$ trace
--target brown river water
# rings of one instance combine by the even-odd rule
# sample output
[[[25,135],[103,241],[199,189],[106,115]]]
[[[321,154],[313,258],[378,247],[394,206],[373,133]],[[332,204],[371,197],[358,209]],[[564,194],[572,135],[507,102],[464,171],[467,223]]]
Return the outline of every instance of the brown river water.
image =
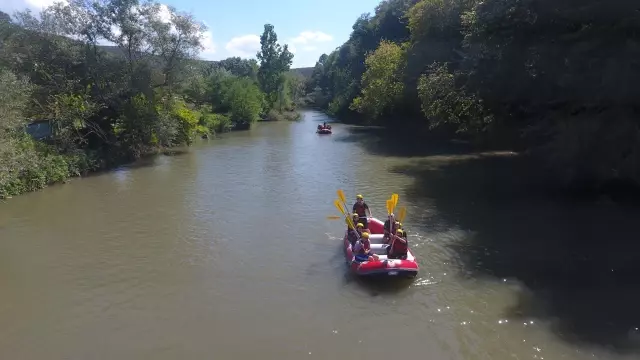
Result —
[[[381,131],[334,124],[334,135],[315,135],[316,124],[329,119],[317,112],[305,111],[303,122],[259,123],[250,131],[227,134],[210,142],[202,141],[179,155],[165,156],[0,202],[0,359],[155,359],[392,359],[640,359],[640,290],[638,254],[638,211],[606,202],[582,203],[554,199],[516,185],[520,172],[509,154],[479,155],[432,145],[409,146],[403,141],[381,142]],[[342,222],[325,219],[336,214],[332,202],[339,187],[352,199],[362,192],[376,217],[385,215],[385,200],[395,191],[408,210],[405,224],[421,268],[416,280],[371,282],[349,276],[341,251]]]

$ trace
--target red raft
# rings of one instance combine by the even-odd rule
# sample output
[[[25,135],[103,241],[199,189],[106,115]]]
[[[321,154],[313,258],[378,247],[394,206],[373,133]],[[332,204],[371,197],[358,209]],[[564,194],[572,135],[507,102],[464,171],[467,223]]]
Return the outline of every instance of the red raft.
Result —
[[[363,276],[377,275],[382,276],[415,277],[417,275],[419,268],[418,264],[410,249],[408,250],[406,259],[387,259],[386,250],[387,245],[383,243],[383,230],[384,222],[374,218],[369,218],[368,223],[368,227],[370,232],[371,252],[377,255],[377,260],[360,262],[356,260],[351,244],[348,239],[346,231],[344,239],[345,255],[348,265],[353,273]]]
[[[332,129],[330,125],[324,125],[326,126],[320,125],[318,125],[317,132],[319,134],[330,134],[332,133]]]

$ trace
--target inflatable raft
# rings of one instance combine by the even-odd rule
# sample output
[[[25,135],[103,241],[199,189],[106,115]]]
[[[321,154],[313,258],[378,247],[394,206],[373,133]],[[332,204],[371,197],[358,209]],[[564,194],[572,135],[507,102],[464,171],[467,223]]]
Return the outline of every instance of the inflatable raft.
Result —
[[[332,132],[333,131],[329,128],[321,128],[323,129],[318,129],[317,132],[319,134],[331,134]]]
[[[384,276],[413,277],[417,275],[419,268],[418,264],[410,249],[408,250],[406,259],[388,259],[386,249],[388,245],[383,243],[383,229],[384,223],[376,218],[369,218],[368,223],[368,227],[370,232],[371,252],[377,255],[377,260],[361,261],[356,260],[352,247],[345,231],[344,243],[346,260],[349,267],[352,272],[358,275],[365,276],[373,275]]]

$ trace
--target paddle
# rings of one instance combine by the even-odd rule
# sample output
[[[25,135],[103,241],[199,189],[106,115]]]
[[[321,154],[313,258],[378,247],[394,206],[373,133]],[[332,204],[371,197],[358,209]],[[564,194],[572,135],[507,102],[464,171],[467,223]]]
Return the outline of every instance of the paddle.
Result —
[[[392,204],[391,211],[389,212],[393,213],[393,211],[396,207],[398,202],[398,198],[399,198],[398,194],[394,193],[393,193],[391,197]]]
[[[358,234],[357,229],[351,218],[351,214],[347,214],[343,207],[340,203],[339,200],[335,200],[334,203],[335,207],[344,215],[349,226],[355,233],[357,239],[360,239],[360,235]]]
[[[398,220],[401,224],[403,222],[406,215],[406,209],[405,207],[401,207],[398,214]]]
[[[397,219],[399,223],[402,223],[406,214],[406,209],[405,207],[401,207],[399,211]],[[392,250],[395,242],[398,237],[396,234],[389,234],[394,236],[393,237],[390,246]],[[391,223],[390,226],[391,228]]]
[[[338,220],[343,218],[340,216],[327,216],[327,219],[330,220]]]
[[[335,200],[334,203],[335,207],[345,216],[347,222],[351,229],[356,229],[351,218],[346,212],[343,207],[340,203],[339,200]]]
[[[342,203],[344,207],[345,211],[349,209],[346,204],[346,198],[344,193],[340,188],[339,190],[338,188],[337,193],[339,199]]]

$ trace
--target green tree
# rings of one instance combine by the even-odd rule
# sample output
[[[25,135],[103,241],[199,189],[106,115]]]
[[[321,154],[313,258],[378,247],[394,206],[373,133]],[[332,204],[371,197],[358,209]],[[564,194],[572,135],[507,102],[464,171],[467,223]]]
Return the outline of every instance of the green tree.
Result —
[[[257,61],[254,59],[243,59],[239,57],[232,57],[225,59],[218,62],[218,65],[228,71],[232,74],[241,77],[247,77],[254,81],[258,81],[258,71],[259,67]]]
[[[267,23],[264,27],[264,31],[260,38],[261,50],[256,54],[260,64],[258,72],[258,79],[262,89],[265,92],[270,108],[277,102],[280,90],[282,89],[285,78],[281,75],[289,70],[292,63],[293,55],[288,49],[288,45],[281,46],[277,41],[278,40],[273,25]]]
[[[352,109],[370,116],[372,119],[376,119],[383,115],[392,111],[394,106],[401,96],[403,91],[402,74],[404,62],[404,47],[389,41],[382,41],[377,49],[372,54],[367,57],[366,62],[367,69],[363,75],[362,80],[362,94],[353,100],[351,107]]]
[[[230,110],[231,117],[231,121],[235,123],[252,123],[258,120],[263,108],[264,96],[262,92],[254,82],[247,78],[234,78],[229,89],[226,93],[226,97],[225,101]]]

